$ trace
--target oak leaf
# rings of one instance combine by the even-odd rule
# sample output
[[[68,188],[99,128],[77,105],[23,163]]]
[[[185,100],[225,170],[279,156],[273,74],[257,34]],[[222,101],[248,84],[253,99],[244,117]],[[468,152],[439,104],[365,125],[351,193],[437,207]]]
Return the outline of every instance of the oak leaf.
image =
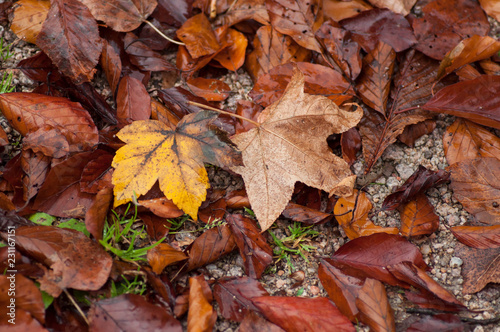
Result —
[[[251,205],[263,230],[268,229],[274,222],[285,208],[292,195],[295,183],[300,181],[310,186],[324,190],[331,194],[346,195],[351,194],[355,177],[351,172],[347,163],[329,151],[326,139],[330,134],[344,132],[358,123],[362,115],[361,108],[353,112],[344,111],[324,96],[315,96],[304,93],[304,75],[297,69],[284,93],[279,99],[264,110],[259,117],[259,126],[244,133],[233,136],[232,140],[242,152],[244,167],[232,167],[231,169],[243,177]]]

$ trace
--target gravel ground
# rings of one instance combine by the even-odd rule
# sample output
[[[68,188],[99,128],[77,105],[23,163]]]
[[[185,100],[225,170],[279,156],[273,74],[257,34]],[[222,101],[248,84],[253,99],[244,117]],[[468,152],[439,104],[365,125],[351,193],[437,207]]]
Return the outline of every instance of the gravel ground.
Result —
[[[454,294],[470,309],[478,312],[460,314],[469,317],[479,319],[488,319],[500,315],[500,286],[491,284],[477,294],[467,295],[462,294],[461,258],[454,256],[454,249],[457,242],[447,227],[463,224],[472,218],[454,198],[448,184],[428,190],[427,194],[440,218],[440,229],[430,236],[412,242],[419,246],[426,262],[432,269],[429,273],[437,281]],[[439,115],[437,125],[432,134],[424,136],[417,140],[414,149],[397,142],[387,149],[383,156],[376,164],[367,178],[363,176],[364,164],[361,156],[351,169],[359,176],[357,186],[374,182],[378,184],[366,186],[367,193],[374,205],[372,219],[375,224],[382,226],[395,227],[399,226],[400,221],[398,212],[376,212],[380,207],[385,197],[401,184],[421,165],[433,170],[444,169],[447,165],[443,150],[442,139],[444,131],[454,121],[453,117]],[[311,240],[311,244],[317,248],[306,261],[300,257],[292,257],[293,271],[284,261],[276,262],[262,278],[262,283],[271,295],[279,295],[312,297],[327,295],[317,277],[318,261],[316,257],[330,255],[347,241],[340,229],[330,222],[313,228],[320,234]],[[244,272],[242,259],[234,253],[204,268],[207,276],[211,279],[216,279],[226,276],[243,276]],[[236,74],[226,74],[225,81],[231,86],[233,93],[226,102],[226,108],[233,108],[237,100],[243,98],[248,99],[247,94],[251,88],[252,82],[247,74],[242,69]],[[12,50],[14,57],[5,63],[6,67],[13,68],[21,60],[34,55],[37,51],[36,47],[16,39],[13,33],[0,26],[0,35],[10,43],[14,43]],[[404,310],[410,305],[397,288],[389,287],[388,293],[398,324],[410,316]],[[14,84],[18,92],[22,91],[27,92],[33,90],[33,83],[20,72],[14,69]],[[287,228],[290,224],[289,220],[279,219],[272,230],[279,239],[285,237]],[[238,324],[226,321],[219,315],[215,331],[236,331]],[[211,176],[213,181],[226,185],[231,184],[230,174],[223,172]],[[12,142],[19,141],[19,135],[11,130],[5,119],[0,118],[0,124],[7,132]],[[495,325],[481,326],[472,326],[473,332],[490,331],[500,332],[500,327]],[[103,79],[98,79],[97,88],[106,97],[112,96]],[[162,76],[153,76],[153,85],[162,84]],[[234,182],[237,187],[243,184]],[[186,282],[187,276],[180,280]],[[361,327],[359,331],[368,330]],[[10,156],[8,149],[5,155]]]

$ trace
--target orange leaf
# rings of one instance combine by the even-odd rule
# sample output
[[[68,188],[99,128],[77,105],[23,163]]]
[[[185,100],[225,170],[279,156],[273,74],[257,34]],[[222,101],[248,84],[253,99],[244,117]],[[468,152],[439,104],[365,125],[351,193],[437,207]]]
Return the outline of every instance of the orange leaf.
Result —
[[[407,203],[399,210],[401,215],[401,234],[407,238],[423,235],[431,234],[437,230],[439,226],[439,218],[436,214],[432,205],[425,194],[421,193],[413,200]]]
[[[20,38],[30,43],[35,43],[38,35],[42,28],[42,25],[46,18],[50,7],[50,1],[44,0],[21,0],[16,3],[14,13],[14,17],[11,24],[12,31]]]
[[[200,77],[190,79],[186,82],[188,86],[194,94],[207,100],[208,101],[223,101],[229,97],[229,93],[231,89],[227,84],[217,79],[207,79]]]
[[[189,278],[189,307],[187,332],[208,332],[213,330],[213,327],[217,318],[217,313],[213,308],[211,304],[212,300],[212,295],[210,291],[210,298],[205,294],[204,289],[210,289],[203,275]]]
[[[210,23],[204,13],[199,14],[194,16],[185,21],[181,28],[176,31],[177,35],[180,40],[185,43],[185,46],[189,52],[190,56],[195,59],[216,53],[221,47],[212,28]]]
[[[164,268],[174,263],[184,260],[189,257],[181,251],[174,248],[170,245],[166,243],[161,243],[156,246],[148,251],[147,256],[148,262],[156,274],[161,274]]]
[[[384,285],[378,280],[367,278],[364,283],[363,287],[359,290],[358,297],[355,301],[360,313],[359,316],[361,321],[369,326],[372,331],[380,332],[385,331],[396,331],[396,329],[393,311],[389,303]]]

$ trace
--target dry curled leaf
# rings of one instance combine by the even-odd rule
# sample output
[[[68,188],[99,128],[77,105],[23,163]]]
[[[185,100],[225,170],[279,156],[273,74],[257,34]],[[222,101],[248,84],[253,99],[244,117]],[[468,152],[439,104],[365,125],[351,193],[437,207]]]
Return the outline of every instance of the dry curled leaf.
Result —
[[[230,168],[243,177],[251,205],[263,230],[268,229],[285,208],[292,195],[295,183],[300,181],[310,186],[325,190],[331,194],[348,195],[352,192],[354,178],[346,162],[331,153],[325,139],[334,132],[339,133],[346,131],[357,124],[362,115],[360,108],[354,112],[344,111],[325,97],[304,94],[304,75],[297,69],[282,97],[263,111],[259,118],[259,126],[246,132],[233,136],[232,140],[242,152],[244,166]]]

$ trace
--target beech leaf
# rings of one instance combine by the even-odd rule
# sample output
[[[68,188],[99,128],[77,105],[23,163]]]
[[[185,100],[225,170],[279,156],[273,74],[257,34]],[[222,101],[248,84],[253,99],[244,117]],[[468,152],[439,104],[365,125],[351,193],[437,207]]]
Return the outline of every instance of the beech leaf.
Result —
[[[488,283],[500,283],[500,264],[497,263],[500,259],[500,247],[487,249],[479,249],[466,246],[458,242],[455,249],[455,254],[462,259],[463,263],[462,270],[462,275],[464,280],[463,285],[463,292],[466,294],[476,293],[483,289]]]
[[[361,109],[351,112],[344,111],[324,96],[315,96],[304,93],[304,76],[300,71],[296,70],[283,96],[264,110],[259,117],[260,126],[232,137],[233,141],[242,152],[244,167],[239,166],[230,168],[243,177],[250,202],[263,231],[268,229],[274,222],[285,208],[292,195],[295,183],[300,181],[309,186],[321,189],[333,194],[342,195],[351,195],[355,177],[345,161],[331,153],[325,139],[331,134],[344,132],[357,124],[362,116]]]

